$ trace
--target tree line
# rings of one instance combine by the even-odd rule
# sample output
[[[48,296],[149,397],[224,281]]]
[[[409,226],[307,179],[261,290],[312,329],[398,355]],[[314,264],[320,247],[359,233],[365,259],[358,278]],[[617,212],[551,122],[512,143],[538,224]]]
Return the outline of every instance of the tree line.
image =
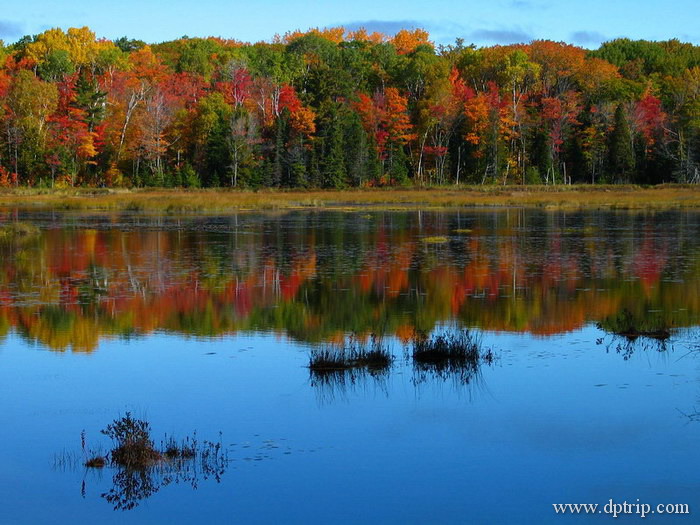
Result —
[[[288,33],[265,43],[250,44],[218,38],[183,38],[152,45],[125,37],[112,41],[97,38],[88,27],[49,30],[0,47],[0,186],[246,187],[335,188],[414,184],[523,184],[700,182],[700,47],[674,40],[657,42],[615,39],[592,51],[564,43],[540,40],[524,44],[478,48],[459,39],[451,46],[434,46],[425,30],[401,30],[393,36],[337,28]]]

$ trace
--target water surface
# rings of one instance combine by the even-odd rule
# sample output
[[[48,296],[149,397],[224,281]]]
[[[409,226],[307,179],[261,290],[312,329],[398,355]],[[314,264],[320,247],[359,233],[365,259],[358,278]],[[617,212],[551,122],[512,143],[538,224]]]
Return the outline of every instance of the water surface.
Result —
[[[83,214],[6,209],[1,222],[24,221],[38,225],[41,233],[0,243],[0,446],[2,523],[185,523],[200,522],[555,523],[567,518],[554,515],[551,503],[629,501],[699,504],[698,460],[700,369],[696,353],[700,320],[700,213],[547,212],[512,210],[453,212],[299,212],[213,216],[156,216],[145,214]],[[127,511],[117,510],[101,495],[121,485],[117,469],[88,470],[60,459],[81,454],[80,431],[93,446],[110,445],[98,431],[128,410],[149,420],[157,440],[165,433],[223,440],[229,460],[221,479],[199,477],[166,484],[154,474],[155,492]],[[498,357],[472,377],[417,375],[404,349],[414,332],[436,333],[466,328],[477,332]],[[363,338],[380,333],[397,357],[389,373],[328,384],[315,382],[306,367],[311,348],[353,335]],[[642,337],[632,340],[611,334],[628,320],[640,328],[670,327],[672,336],[664,342]],[[693,522],[692,516],[671,516],[668,521]]]

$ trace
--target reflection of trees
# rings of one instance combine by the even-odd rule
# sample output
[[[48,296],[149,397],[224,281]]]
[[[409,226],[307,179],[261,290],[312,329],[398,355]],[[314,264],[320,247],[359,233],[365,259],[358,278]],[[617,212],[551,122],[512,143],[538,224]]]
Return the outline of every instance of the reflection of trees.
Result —
[[[226,455],[219,452],[219,448],[209,447],[195,460],[178,460],[160,463],[145,469],[136,469],[118,468],[112,479],[112,485],[109,490],[101,495],[117,510],[130,510],[138,506],[141,501],[150,497],[167,485],[185,483],[196,489],[200,481],[213,479],[218,483],[225,472],[228,462]]]
[[[441,213],[295,213],[214,218],[95,217],[80,221],[94,229],[79,228],[63,218],[63,228],[47,229],[32,243],[0,246],[0,333],[11,326],[25,337],[54,349],[93,350],[101,337],[148,333],[157,329],[186,334],[208,336],[248,330],[279,330],[305,341],[327,340],[346,332],[406,334],[416,330],[430,331],[436,324],[454,319],[462,324],[487,329],[552,334],[575,329],[589,322],[611,318],[626,309],[640,319],[652,312],[669,326],[692,326],[700,319],[700,266],[697,216],[688,213],[638,214],[544,212],[515,210],[505,212]],[[450,241],[439,245],[420,242],[422,237],[445,235]]]
[[[198,489],[198,482],[213,478],[218,484],[228,465],[228,460],[224,454],[211,452],[196,460],[162,462],[148,468],[140,469],[117,468],[112,478],[110,488],[100,495],[113,506],[115,510],[130,510],[136,507],[144,500],[154,495],[162,488],[172,484],[187,483],[194,489]],[[85,495],[87,482],[83,482],[81,491]]]
[[[652,337],[629,337],[622,335],[611,334],[598,340],[598,344],[605,344],[607,352],[615,352],[621,355],[625,360],[629,360],[636,352],[651,352],[664,353],[673,348],[666,339],[660,339]]]
[[[147,470],[134,470],[120,469],[113,477],[111,490],[101,495],[113,506],[115,510],[130,510],[138,506],[140,501],[148,498],[157,492],[161,486],[159,481]]]

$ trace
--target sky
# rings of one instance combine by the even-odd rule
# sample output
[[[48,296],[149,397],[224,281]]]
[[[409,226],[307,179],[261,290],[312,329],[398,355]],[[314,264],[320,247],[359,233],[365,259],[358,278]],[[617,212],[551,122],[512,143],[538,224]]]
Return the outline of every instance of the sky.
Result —
[[[342,1],[298,0],[171,0],[167,1],[137,0],[24,0],[6,0],[12,9],[0,9],[0,39],[10,44],[26,34],[34,35],[52,27],[64,28],[88,26],[100,37],[114,39],[124,36],[154,43],[186,36],[195,37],[217,36],[249,42],[268,41],[274,36],[291,30],[343,26],[350,29],[360,28],[392,34],[400,29],[423,28],[430,32],[432,40],[438,44],[450,44],[458,37],[480,46],[524,42],[534,39],[549,39],[594,48],[604,41],[620,37],[636,39],[662,40],[674,38],[700,45],[700,6],[697,0],[677,0],[670,2],[651,0],[349,0]]]

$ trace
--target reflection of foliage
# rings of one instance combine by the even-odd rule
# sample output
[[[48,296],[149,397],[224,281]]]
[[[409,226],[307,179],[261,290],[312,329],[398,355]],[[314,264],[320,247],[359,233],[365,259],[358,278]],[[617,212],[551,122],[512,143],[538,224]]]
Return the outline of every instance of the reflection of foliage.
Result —
[[[665,321],[657,315],[646,317],[637,317],[629,310],[625,309],[615,315],[607,317],[597,325],[598,328],[605,331],[625,338],[630,341],[635,341],[638,337],[643,337],[657,340],[662,342],[667,340],[670,336],[669,328]]]
[[[163,487],[173,484],[186,483],[196,490],[200,481],[213,479],[218,483],[223,475],[229,462],[226,454],[222,452],[220,443],[205,442],[194,458],[183,458],[159,462],[144,469],[137,469],[119,468],[115,473],[112,479],[112,487],[101,495],[117,510],[130,510],[138,506],[141,501],[150,497],[159,491]]]
[[[96,229],[79,229],[85,221],[67,222],[64,228],[42,229],[30,245],[0,244],[0,326],[7,323],[25,337],[57,350],[92,351],[102,337],[149,333],[157,329],[200,336],[212,336],[250,330],[280,331],[302,341],[320,342],[348,332],[394,334],[403,339],[416,330],[429,332],[440,323],[453,320],[465,327],[550,334],[576,329],[595,320],[612,327],[623,311],[628,310],[638,330],[649,331],[643,323],[665,326],[692,326],[700,321],[699,227],[691,216],[670,213],[659,216],[594,213],[550,214],[533,210],[514,213],[476,212],[469,214],[372,212],[372,220],[358,219],[358,214],[333,212],[201,218],[115,216],[116,229],[94,216],[86,222]],[[428,245],[419,240],[431,236],[447,236],[448,243]]]
[[[109,503],[113,505],[115,510],[130,510],[137,506],[139,501],[149,498],[159,490],[160,484],[148,469],[136,470],[120,469],[114,474],[112,482],[113,486],[110,490],[102,495]]]
[[[36,238],[39,234],[39,228],[34,224],[27,222],[13,222],[5,225],[0,225],[0,243],[9,243],[13,242],[18,243],[22,243],[28,240]]]
[[[601,338],[597,340],[597,344],[606,344],[606,352],[614,351],[623,356],[623,360],[629,360],[636,351],[666,353],[671,347],[668,343],[668,338],[642,337],[631,337],[624,335],[612,334],[607,342],[605,338]]]
[[[680,414],[684,417],[690,422],[700,422],[700,411],[694,408],[692,412],[686,413],[679,410]]]
[[[84,281],[78,288],[78,297],[81,305],[92,305],[97,303],[103,298],[108,298],[108,275],[106,269],[95,266],[93,266],[88,269],[89,278]]]

